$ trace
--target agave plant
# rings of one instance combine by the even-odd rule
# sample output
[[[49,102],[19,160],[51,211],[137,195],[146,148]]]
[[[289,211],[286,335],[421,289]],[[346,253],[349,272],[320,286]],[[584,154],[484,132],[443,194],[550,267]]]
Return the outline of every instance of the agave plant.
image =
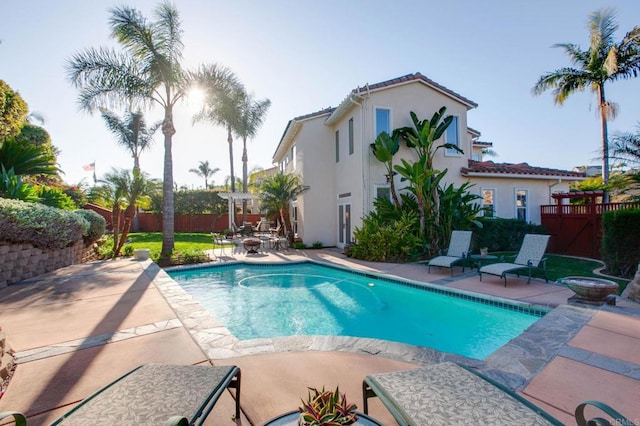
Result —
[[[347,402],[345,394],[341,394],[337,386],[335,391],[328,391],[323,387],[321,391],[316,388],[308,388],[309,390],[307,401],[302,400],[302,405],[299,409],[301,413],[299,424],[305,426],[331,426],[350,425],[356,422],[357,418],[355,411],[358,406]]]

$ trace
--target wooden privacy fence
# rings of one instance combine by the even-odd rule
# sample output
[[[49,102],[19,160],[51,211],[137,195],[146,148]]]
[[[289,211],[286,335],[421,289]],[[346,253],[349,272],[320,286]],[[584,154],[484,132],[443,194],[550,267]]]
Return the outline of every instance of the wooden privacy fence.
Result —
[[[223,214],[200,214],[178,215],[174,215],[174,232],[221,232],[229,228],[228,223],[228,213]],[[156,213],[138,213],[134,219],[132,226],[131,232],[162,232],[162,214]],[[104,217],[107,223],[107,230],[112,231],[112,213],[110,210],[94,204],[87,204],[84,208],[94,211]],[[261,214],[247,214],[247,221],[255,225],[261,220]],[[241,215],[237,214],[237,220],[241,220]],[[121,216],[121,224],[123,219]],[[237,221],[235,222],[240,225]]]
[[[635,208],[640,208],[640,203],[612,203],[600,204],[593,202],[585,204],[560,204],[563,198],[580,198],[575,195],[562,197],[563,194],[553,194],[558,201],[557,205],[541,205],[541,224],[551,236],[548,249],[551,253],[601,259],[602,230],[602,216],[604,212]],[[581,198],[589,198],[593,199],[601,194],[596,193],[589,197],[582,196]]]
[[[174,215],[174,232],[221,232],[229,228],[228,223],[228,214],[206,214]],[[139,213],[135,218],[132,232],[162,232],[162,214],[154,213]],[[247,221],[257,225],[261,218],[260,214],[247,214]],[[238,215],[238,220],[241,220],[241,215]]]

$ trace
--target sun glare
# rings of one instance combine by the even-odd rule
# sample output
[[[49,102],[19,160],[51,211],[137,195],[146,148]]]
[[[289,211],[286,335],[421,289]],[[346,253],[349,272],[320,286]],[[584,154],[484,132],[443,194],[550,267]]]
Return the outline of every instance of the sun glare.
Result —
[[[186,99],[187,103],[187,107],[190,111],[195,113],[201,109],[204,104],[205,98],[205,93],[202,89],[198,88],[192,88],[188,91]]]

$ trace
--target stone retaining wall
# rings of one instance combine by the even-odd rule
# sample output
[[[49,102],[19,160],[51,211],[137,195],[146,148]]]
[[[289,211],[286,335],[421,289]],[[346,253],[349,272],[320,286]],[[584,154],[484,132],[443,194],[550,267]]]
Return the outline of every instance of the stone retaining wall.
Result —
[[[4,389],[5,382],[8,378],[12,371],[14,366],[14,359],[13,352],[7,343],[5,334],[0,326],[0,398]]]
[[[86,248],[81,240],[72,246],[61,249],[43,249],[34,247],[29,244],[12,244],[0,241],[0,289],[32,277],[49,272],[62,267],[74,264],[95,260],[93,246]]]

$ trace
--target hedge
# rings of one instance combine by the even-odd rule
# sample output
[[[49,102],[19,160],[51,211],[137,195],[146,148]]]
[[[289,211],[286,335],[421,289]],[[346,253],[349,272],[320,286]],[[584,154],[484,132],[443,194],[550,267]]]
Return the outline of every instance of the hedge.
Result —
[[[28,243],[43,249],[64,248],[82,239],[89,229],[89,222],[81,216],[76,213],[46,206],[38,203],[29,203],[16,200],[0,198],[0,238],[4,241],[12,243]]]
[[[105,233],[106,227],[106,220],[99,214],[91,210],[80,209],[75,211],[75,213],[81,215],[89,223],[89,227],[86,233],[83,237],[85,244],[87,245],[91,244],[99,239]]]
[[[480,221],[482,228],[474,230],[473,247],[474,251],[479,252],[481,247],[488,247],[490,252],[501,251],[519,251],[525,234],[544,234],[545,230],[542,226],[532,223],[528,223],[522,220],[514,219],[492,218],[481,218]]]
[[[604,212],[602,218],[603,237],[602,242],[602,258],[609,274],[626,278],[632,278],[640,262],[640,209],[630,209],[626,210]]]

